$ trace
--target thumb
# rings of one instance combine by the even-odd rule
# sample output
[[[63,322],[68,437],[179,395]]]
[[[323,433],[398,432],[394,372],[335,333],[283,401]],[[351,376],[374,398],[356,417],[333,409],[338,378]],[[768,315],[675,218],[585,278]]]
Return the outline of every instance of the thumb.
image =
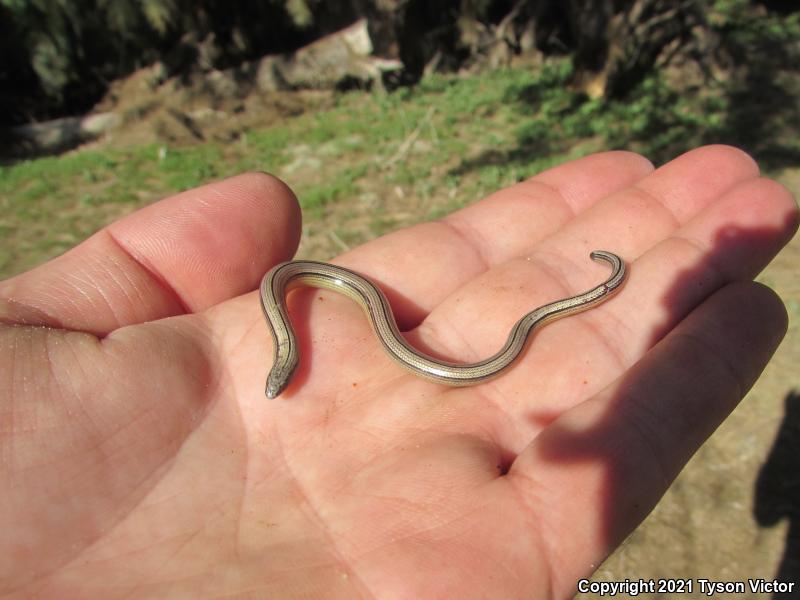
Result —
[[[285,184],[275,177],[261,173],[248,173],[181,193],[147,207],[103,229],[67,253],[31,271],[0,283],[0,323],[38,325],[77,330],[103,336],[120,327],[200,310],[255,288],[264,272],[277,262],[291,258],[298,245],[300,230],[300,212],[295,196]]]

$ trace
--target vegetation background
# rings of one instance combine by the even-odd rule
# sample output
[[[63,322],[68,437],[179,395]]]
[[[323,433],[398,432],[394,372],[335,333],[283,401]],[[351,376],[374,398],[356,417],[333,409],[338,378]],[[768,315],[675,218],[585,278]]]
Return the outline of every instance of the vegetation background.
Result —
[[[750,151],[767,173],[798,193],[800,186],[800,8],[795,1],[694,0],[459,0],[228,0],[0,0],[0,260],[0,276],[12,276],[68,249],[105,224],[167,194],[248,169],[272,171],[293,186],[305,211],[300,256],[324,259],[395,228],[437,217],[563,160],[614,147],[635,150],[660,163],[702,143],[728,142]],[[695,457],[648,520],[601,568],[596,579],[699,578],[737,580],[758,577],[800,581],[800,350],[800,246],[795,239],[760,278],[783,296],[790,314],[790,334],[750,396]],[[48,147],[27,143],[31,126],[64,135],[77,116],[92,112],[116,115],[116,126],[98,139],[66,152],[69,141]],[[335,33],[360,22],[369,38],[366,50]],[[313,67],[334,59],[343,65],[336,69]],[[321,39],[345,40],[343,46],[319,45]]]

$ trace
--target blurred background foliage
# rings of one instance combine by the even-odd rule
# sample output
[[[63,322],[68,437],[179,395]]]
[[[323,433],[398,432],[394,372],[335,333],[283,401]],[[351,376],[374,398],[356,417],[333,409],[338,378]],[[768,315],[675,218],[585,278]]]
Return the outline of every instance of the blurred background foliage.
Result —
[[[0,0],[0,123],[11,124],[88,111],[102,96],[111,82],[155,61],[163,62],[169,75],[228,68],[263,55],[290,52],[363,16],[367,19],[376,55],[399,59],[404,64],[404,83],[417,81],[425,70],[451,71],[478,66],[498,67],[512,55],[570,56],[574,69],[569,84],[592,97],[625,97],[656,72],[686,85],[726,84],[733,95],[766,83],[770,93],[782,94],[773,78],[777,70],[794,67],[800,58],[800,23],[796,0],[754,2],[749,0],[564,0],[236,0]]]
[[[19,122],[41,117],[85,112],[101,97],[110,82],[158,59],[168,65],[172,74],[194,68],[224,68],[263,54],[291,51],[307,43],[321,32],[312,15],[312,8],[326,28],[334,30],[352,21],[354,15],[345,2],[323,2],[319,0],[245,0],[240,2],[209,0],[195,2],[187,0],[1,0],[0,5],[0,39],[2,58],[0,69],[0,120]]]

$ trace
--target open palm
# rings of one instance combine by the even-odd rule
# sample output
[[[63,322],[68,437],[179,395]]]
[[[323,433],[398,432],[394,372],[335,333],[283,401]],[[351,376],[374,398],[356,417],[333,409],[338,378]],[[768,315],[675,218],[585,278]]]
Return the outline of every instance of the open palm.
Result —
[[[383,354],[358,306],[347,298],[313,289],[293,292],[288,303],[300,339],[301,365],[285,394],[270,402],[262,394],[272,350],[254,290],[265,270],[294,253],[300,229],[296,201],[285,185],[264,174],[243,175],[159,202],[107,228],[63,256],[0,286],[0,592],[47,597],[200,596],[331,597],[565,597],[643,519],[694,451],[730,411],[759,374],[785,331],[786,315],[774,293],[750,281],[791,237],[797,225],[797,207],[783,187],[760,177],[750,158],[728,147],[698,149],[655,171],[645,159],[629,153],[601,153],[542,173],[444,219],[400,231],[355,249],[335,261],[371,277],[387,292],[401,327],[415,347],[450,360],[471,362],[495,353],[520,315],[543,303],[585,290],[608,277],[608,268],[588,260],[591,249],[614,251],[629,263],[629,278],[619,295],[595,309],[554,323],[537,332],[522,358],[503,377],[474,388],[447,388],[410,376]]]

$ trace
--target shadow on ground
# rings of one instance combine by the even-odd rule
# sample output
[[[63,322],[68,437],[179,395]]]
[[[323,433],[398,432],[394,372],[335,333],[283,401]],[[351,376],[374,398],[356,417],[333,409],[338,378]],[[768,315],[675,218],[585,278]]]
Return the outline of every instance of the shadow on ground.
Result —
[[[789,525],[784,554],[778,572],[774,575],[778,581],[789,582],[800,582],[800,393],[792,391],[785,397],[785,412],[783,420],[770,453],[759,473],[755,491],[754,515],[760,525],[764,527],[774,526],[784,519],[789,519]],[[786,597],[777,593],[774,597]]]
[[[791,221],[774,228],[726,227],[717,232],[713,242],[697,263],[678,273],[660,302],[670,316],[650,333],[650,350],[613,388],[618,390],[592,424],[577,429],[555,422],[538,438],[540,456],[570,470],[571,465],[592,462],[603,464],[606,472],[602,506],[603,537],[609,548],[615,547],[629,534],[634,524],[645,518],[685,463],[735,406],[737,384],[727,376],[711,377],[700,387],[692,376],[697,359],[706,360],[704,352],[715,352],[715,344],[732,343],[718,336],[729,328],[740,329],[741,308],[706,315],[705,321],[694,320],[689,337],[706,327],[715,341],[697,345],[676,343],[670,335],[673,325],[689,323],[683,320],[727,282],[719,276],[719,265],[742,263],[756,265],[779,233],[790,228]],[[792,394],[787,400],[787,416],[759,483],[757,513],[760,523],[771,524],[788,517],[792,523],[783,563],[778,580],[797,581],[800,540],[800,397]],[[706,513],[711,518],[724,508],[726,500],[711,487],[701,492]],[[748,348],[760,346],[757,314],[752,323],[743,329],[736,343]],[[689,536],[708,535],[695,523],[687,522]],[[527,417],[536,423],[540,415],[532,413]]]

